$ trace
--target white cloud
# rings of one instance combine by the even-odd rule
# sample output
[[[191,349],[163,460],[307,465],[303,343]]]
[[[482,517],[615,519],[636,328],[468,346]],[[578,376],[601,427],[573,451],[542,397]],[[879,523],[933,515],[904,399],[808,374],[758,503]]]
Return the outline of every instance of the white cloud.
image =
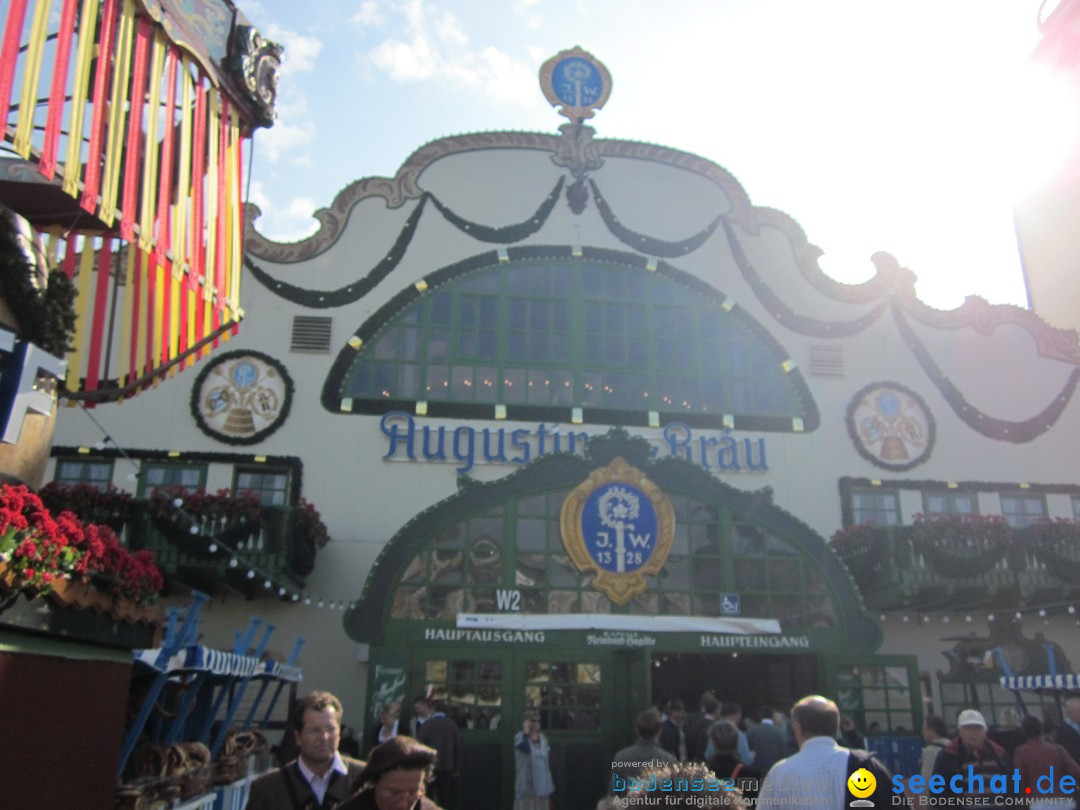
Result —
[[[481,55],[485,65],[481,72],[485,87],[492,100],[502,103],[512,102],[525,105],[534,104],[537,97],[535,71],[529,66],[515,60],[492,46],[484,49]]]
[[[422,37],[416,37],[408,43],[390,39],[382,43],[371,52],[370,56],[373,63],[385,72],[396,82],[422,81],[429,78],[435,74],[438,61],[426,39]]]
[[[322,44],[320,40],[314,37],[304,36],[283,28],[274,22],[267,27],[264,37],[283,45],[285,50],[282,59],[280,74],[286,76],[293,73],[310,72],[314,70],[316,60],[322,48]]]
[[[406,0],[392,5],[389,10],[396,18],[398,30],[368,52],[366,61],[398,83],[430,81],[444,87],[458,89],[481,90],[493,101],[529,104],[535,103],[534,70],[530,65],[493,46],[478,48],[471,46],[469,35],[459,18],[452,12],[418,0]]]
[[[283,208],[274,205],[262,182],[252,181],[248,201],[258,206],[262,212],[255,224],[256,230],[266,238],[280,242],[295,242],[312,235],[319,227],[318,221],[313,218],[315,207],[314,201],[308,197],[301,196],[290,199]]]
[[[279,118],[271,128],[257,130],[255,135],[256,159],[266,159],[270,164],[277,164],[284,156],[292,154],[313,142],[316,134],[315,124],[310,119],[304,120],[303,116],[284,115],[279,107]]]
[[[436,36],[436,40],[448,46],[466,46],[468,42],[468,37],[463,29],[459,20],[453,13],[447,11],[436,15],[433,21],[433,26]]]
[[[350,18],[350,23],[360,31],[369,28],[378,27],[384,24],[385,18],[376,0],[365,0],[361,4],[360,10]]]
[[[238,10],[250,21],[255,22],[263,19],[268,15],[265,5],[257,0],[240,0],[237,3]]]
[[[541,15],[534,10],[543,0],[517,0],[514,4],[514,12],[525,21],[526,26],[533,30],[539,29],[542,24],[542,20]]]
[[[301,196],[291,200],[286,210],[287,216],[295,218],[301,217],[311,219],[315,209],[315,203],[311,198]]]

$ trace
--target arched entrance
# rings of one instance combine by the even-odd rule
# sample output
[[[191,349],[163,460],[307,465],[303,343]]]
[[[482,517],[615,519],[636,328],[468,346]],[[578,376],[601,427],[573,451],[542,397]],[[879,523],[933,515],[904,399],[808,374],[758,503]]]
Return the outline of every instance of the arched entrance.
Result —
[[[387,700],[402,699],[408,712],[415,695],[431,694],[444,699],[463,730],[462,806],[509,806],[513,785],[513,736],[527,707],[539,710],[552,746],[557,808],[591,810],[610,782],[610,755],[633,740],[633,716],[653,702],[655,673],[678,682],[664,662],[675,656],[733,680],[748,678],[752,662],[777,675],[775,692],[767,679],[769,701],[781,702],[813,682],[819,692],[836,686],[837,666],[854,655],[870,655],[880,642],[880,627],[863,611],[851,578],[824,541],[804,524],[773,505],[769,492],[744,493],[722,483],[703,469],[679,459],[652,460],[651,445],[618,429],[589,442],[584,458],[562,454],[545,456],[512,475],[488,485],[464,481],[460,493],[416,516],[387,545],[368,578],[361,598],[345,619],[351,637],[370,644],[369,714]],[[670,504],[674,525],[668,554],[657,572],[644,578],[644,589],[622,601],[596,589],[598,573],[579,570],[564,540],[563,503],[594,471],[613,467],[618,458],[640,473]]]

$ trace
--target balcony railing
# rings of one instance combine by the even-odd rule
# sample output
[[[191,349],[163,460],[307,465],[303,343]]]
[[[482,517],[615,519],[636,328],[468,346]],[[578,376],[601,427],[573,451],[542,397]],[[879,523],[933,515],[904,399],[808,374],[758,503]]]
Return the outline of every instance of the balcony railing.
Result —
[[[110,526],[130,550],[146,549],[152,551],[167,583],[180,584],[211,593],[227,590],[252,598],[267,597],[291,599],[300,594],[314,566],[317,549],[327,542],[326,528],[312,506],[302,501],[299,506],[281,507],[262,506],[252,493],[233,494],[224,490],[215,494],[171,488],[160,490],[151,499],[139,500],[111,487],[103,492],[87,486],[50,485],[41,492],[44,500],[57,513],[68,508],[83,520]]]
[[[1043,521],[1027,528],[1013,529],[1000,518],[950,518],[894,527],[854,526],[836,533],[832,545],[855,578],[869,607],[874,609],[959,610],[1048,607],[1080,599],[1080,524],[1074,521]]]
[[[211,593],[226,589],[239,592],[249,599],[262,596],[289,599],[303,590],[306,575],[312,570],[314,551],[306,548],[306,540],[297,528],[295,519],[302,507],[262,507],[256,519],[229,520],[222,518],[189,520],[186,515],[178,514],[173,518],[154,515],[147,502],[136,501],[131,520],[125,531],[126,544],[132,548],[153,550],[157,562],[168,582],[176,582]]]

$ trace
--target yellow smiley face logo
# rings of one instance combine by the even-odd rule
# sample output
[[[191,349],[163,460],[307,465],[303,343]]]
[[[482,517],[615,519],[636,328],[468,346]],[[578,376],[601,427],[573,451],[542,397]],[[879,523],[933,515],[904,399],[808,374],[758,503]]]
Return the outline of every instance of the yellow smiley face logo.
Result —
[[[874,791],[876,787],[876,778],[870,771],[864,768],[860,768],[850,775],[847,782],[848,789],[856,798],[865,798],[871,795]]]

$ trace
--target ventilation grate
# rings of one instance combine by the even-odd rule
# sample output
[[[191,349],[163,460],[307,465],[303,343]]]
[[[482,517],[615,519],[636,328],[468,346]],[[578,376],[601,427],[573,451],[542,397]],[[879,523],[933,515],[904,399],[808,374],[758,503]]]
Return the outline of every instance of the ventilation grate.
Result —
[[[291,351],[301,353],[330,353],[332,318],[323,316],[295,316],[293,320],[291,343]]]
[[[810,352],[810,376],[820,378],[846,378],[842,346],[812,345],[808,348]]]

